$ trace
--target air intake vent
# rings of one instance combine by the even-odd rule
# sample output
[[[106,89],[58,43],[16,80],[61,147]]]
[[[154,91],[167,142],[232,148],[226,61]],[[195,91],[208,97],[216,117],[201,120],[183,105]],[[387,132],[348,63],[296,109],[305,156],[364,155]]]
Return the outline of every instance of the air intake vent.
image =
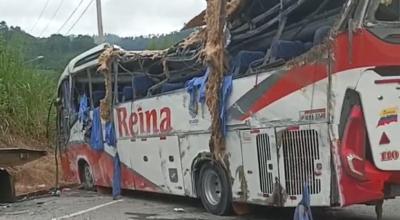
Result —
[[[315,161],[320,159],[320,152],[319,147],[318,132],[314,130],[296,130],[294,131],[284,131],[281,135],[283,154],[285,177],[285,184],[288,195],[301,195],[303,190],[304,183],[308,182],[311,194],[317,194],[321,192],[321,180],[317,178],[314,173]]]
[[[271,151],[270,140],[268,134],[260,134],[256,136],[259,165],[260,175],[260,180],[261,192],[268,194],[272,194],[273,192],[273,176],[271,172],[274,167],[272,167],[271,158],[272,160]]]

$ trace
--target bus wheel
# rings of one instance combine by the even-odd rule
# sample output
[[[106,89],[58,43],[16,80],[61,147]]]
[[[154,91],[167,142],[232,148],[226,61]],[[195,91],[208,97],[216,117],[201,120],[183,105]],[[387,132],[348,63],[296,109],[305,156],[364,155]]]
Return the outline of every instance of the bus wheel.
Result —
[[[90,170],[90,168],[88,164],[86,163],[84,163],[81,168],[81,182],[85,190],[94,190],[94,182],[92,174]]]
[[[225,171],[221,166],[215,165],[211,163],[206,163],[202,168],[200,172],[200,178],[198,184],[198,189],[201,200],[203,205],[206,209],[209,212],[216,215],[227,215],[231,213],[232,205],[232,194],[231,189],[230,182],[227,175]]]

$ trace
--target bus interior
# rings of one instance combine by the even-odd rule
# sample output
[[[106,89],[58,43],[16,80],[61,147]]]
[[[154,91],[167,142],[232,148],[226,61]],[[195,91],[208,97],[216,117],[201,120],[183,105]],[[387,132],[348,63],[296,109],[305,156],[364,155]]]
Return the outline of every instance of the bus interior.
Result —
[[[229,60],[229,67],[226,75],[230,74],[235,78],[239,78],[273,69],[282,68],[292,61],[309,56],[310,51],[317,50],[327,43],[334,26],[341,17],[347,1],[343,0],[332,1],[328,0],[272,0],[270,1],[250,1],[243,5],[239,13],[228,17],[227,26],[227,44],[226,49]],[[122,103],[172,92],[185,88],[185,83],[195,77],[200,77],[205,74],[207,67],[201,59],[201,55],[205,42],[203,13],[188,23],[194,31],[190,36],[172,47],[162,51],[125,51],[113,68],[113,73],[117,73],[113,80],[113,103]],[[91,109],[98,107],[101,99],[105,96],[104,78],[102,74],[98,73],[96,65],[92,65],[89,69],[85,68],[73,75],[73,94],[71,110],[78,112],[79,104],[79,97],[85,94],[90,98],[90,105]],[[88,63],[96,61],[103,50],[94,53],[76,62],[74,68],[81,67]]]

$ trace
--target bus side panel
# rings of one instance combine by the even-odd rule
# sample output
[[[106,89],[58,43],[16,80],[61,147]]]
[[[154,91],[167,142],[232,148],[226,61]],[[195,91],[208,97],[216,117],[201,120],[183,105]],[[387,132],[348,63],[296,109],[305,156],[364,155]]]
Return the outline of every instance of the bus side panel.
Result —
[[[113,158],[108,154],[104,152],[97,152],[90,148],[88,144],[83,143],[79,144],[78,143],[74,144],[70,144],[65,152],[61,152],[61,162],[63,170],[65,180],[80,183],[79,171],[79,163],[84,162],[88,164],[93,176],[94,182],[96,186],[111,187],[112,183],[113,165]]]
[[[302,199],[305,185],[308,186],[312,206],[331,206],[331,152],[327,122],[320,124],[313,124],[303,125],[296,127],[286,127],[276,128],[276,137],[278,145],[279,174],[280,182],[285,190],[284,203],[285,207],[296,207]]]
[[[180,147],[185,188],[185,195],[192,197],[197,197],[195,181],[200,178],[195,178],[197,172],[198,175],[201,168],[201,164],[204,162],[210,161],[211,157],[210,155],[209,144],[210,134],[194,134],[192,135],[185,136],[180,139]],[[245,201],[242,196],[246,196],[244,192],[248,190],[246,184],[246,180],[243,176],[242,155],[239,134],[237,131],[229,131],[226,136],[226,144],[228,160],[227,159],[228,173],[232,181],[232,192],[233,200],[240,201]]]

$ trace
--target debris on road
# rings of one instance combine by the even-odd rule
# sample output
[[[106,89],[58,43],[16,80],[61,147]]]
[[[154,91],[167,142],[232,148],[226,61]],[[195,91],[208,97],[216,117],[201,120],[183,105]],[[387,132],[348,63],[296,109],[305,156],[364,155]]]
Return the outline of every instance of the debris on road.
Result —
[[[174,208],[174,211],[177,212],[183,212],[186,211],[182,208]]]

